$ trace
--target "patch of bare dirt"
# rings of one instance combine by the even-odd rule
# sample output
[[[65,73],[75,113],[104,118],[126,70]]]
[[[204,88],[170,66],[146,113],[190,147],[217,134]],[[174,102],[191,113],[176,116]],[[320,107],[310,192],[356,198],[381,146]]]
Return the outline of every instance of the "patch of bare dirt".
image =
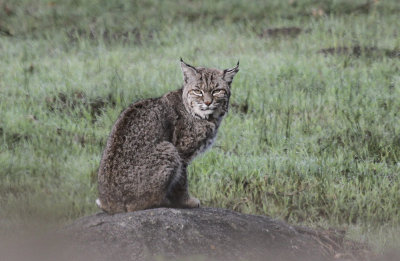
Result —
[[[248,101],[243,102],[245,103],[233,103],[230,105],[233,109],[236,112],[240,113],[247,114],[249,110],[249,106]]]
[[[74,110],[80,106],[85,109],[89,111],[91,115],[94,119],[101,114],[104,108],[108,106],[115,107],[116,103],[115,97],[110,93],[107,97],[100,97],[92,98],[87,96],[84,92],[80,91],[75,91],[70,94],[60,92],[56,96],[46,97],[45,100],[47,106],[50,111],[61,111],[61,112],[69,110]]]
[[[280,27],[276,28],[269,28],[264,30],[260,35],[260,37],[264,38],[268,38],[268,37],[272,38],[281,37],[293,37],[293,38],[298,36],[304,31],[302,28],[298,27]]]
[[[100,39],[106,42],[112,42],[116,41],[124,43],[131,42],[138,44],[142,44],[144,40],[148,40],[153,38],[152,33],[144,34],[137,28],[134,28],[130,30],[126,31],[119,31],[121,32],[115,31],[106,30],[99,32],[98,30],[90,29],[86,29],[75,28],[67,31],[67,36],[71,42],[75,42],[82,38],[93,40],[97,40]]]
[[[356,57],[364,56],[367,57],[381,57],[385,56],[389,58],[400,58],[400,50],[394,49],[393,50],[389,49],[381,49],[377,47],[373,46],[365,46],[356,45],[352,46],[344,46],[332,47],[321,49],[317,52],[326,55],[344,55]]]

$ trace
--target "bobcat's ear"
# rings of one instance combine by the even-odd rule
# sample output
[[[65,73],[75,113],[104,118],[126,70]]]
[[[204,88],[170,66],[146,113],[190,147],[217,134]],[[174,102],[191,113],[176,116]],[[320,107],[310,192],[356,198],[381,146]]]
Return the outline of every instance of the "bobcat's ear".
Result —
[[[180,58],[181,68],[184,78],[184,83],[186,83],[192,80],[196,79],[196,74],[198,73],[196,68],[195,67],[188,64],[184,62],[182,58]]]
[[[232,84],[230,83],[232,82],[234,77],[239,70],[239,61],[238,61],[236,66],[232,68],[228,69],[225,69],[223,72],[223,78],[228,84]]]

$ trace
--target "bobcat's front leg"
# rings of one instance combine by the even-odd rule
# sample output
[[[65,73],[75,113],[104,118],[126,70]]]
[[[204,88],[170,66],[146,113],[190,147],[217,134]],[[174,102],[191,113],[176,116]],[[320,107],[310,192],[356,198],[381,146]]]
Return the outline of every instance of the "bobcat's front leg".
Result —
[[[188,190],[187,176],[186,163],[182,168],[178,180],[175,181],[170,190],[168,197],[171,202],[173,206],[184,208],[196,208],[200,207],[200,202],[197,198],[193,197],[190,196]]]

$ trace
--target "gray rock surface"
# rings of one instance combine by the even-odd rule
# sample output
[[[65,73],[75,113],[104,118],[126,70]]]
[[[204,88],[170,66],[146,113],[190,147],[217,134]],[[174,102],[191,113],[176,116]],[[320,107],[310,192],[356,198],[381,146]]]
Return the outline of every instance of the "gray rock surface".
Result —
[[[206,208],[192,209],[175,209],[159,208],[141,211],[111,215],[101,213],[79,219],[63,229],[62,233],[68,234],[77,249],[73,253],[83,253],[99,260],[226,260],[327,260],[340,256],[345,244],[342,236],[330,236],[304,228],[291,226],[283,222],[263,216],[241,214],[236,212],[223,209]]]

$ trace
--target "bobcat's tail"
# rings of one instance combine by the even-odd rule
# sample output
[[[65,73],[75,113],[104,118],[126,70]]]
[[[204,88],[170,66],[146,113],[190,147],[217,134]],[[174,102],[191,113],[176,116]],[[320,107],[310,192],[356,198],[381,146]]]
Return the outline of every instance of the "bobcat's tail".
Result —
[[[95,201],[97,206],[101,209],[103,209],[101,203],[100,199],[98,198],[97,197],[96,201]]]
[[[124,206],[120,204],[109,204],[105,198],[104,201],[103,201],[98,198],[95,201],[96,205],[102,210],[106,213],[111,214],[113,214],[121,212],[126,212],[126,208],[124,208]]]
[[[106,204],[102,204],[101,200],[98,198],[95,200],[95,202],[98,207],[99,208],[106,213],[110,213],[109,209],[107,209],[107,205]]]

